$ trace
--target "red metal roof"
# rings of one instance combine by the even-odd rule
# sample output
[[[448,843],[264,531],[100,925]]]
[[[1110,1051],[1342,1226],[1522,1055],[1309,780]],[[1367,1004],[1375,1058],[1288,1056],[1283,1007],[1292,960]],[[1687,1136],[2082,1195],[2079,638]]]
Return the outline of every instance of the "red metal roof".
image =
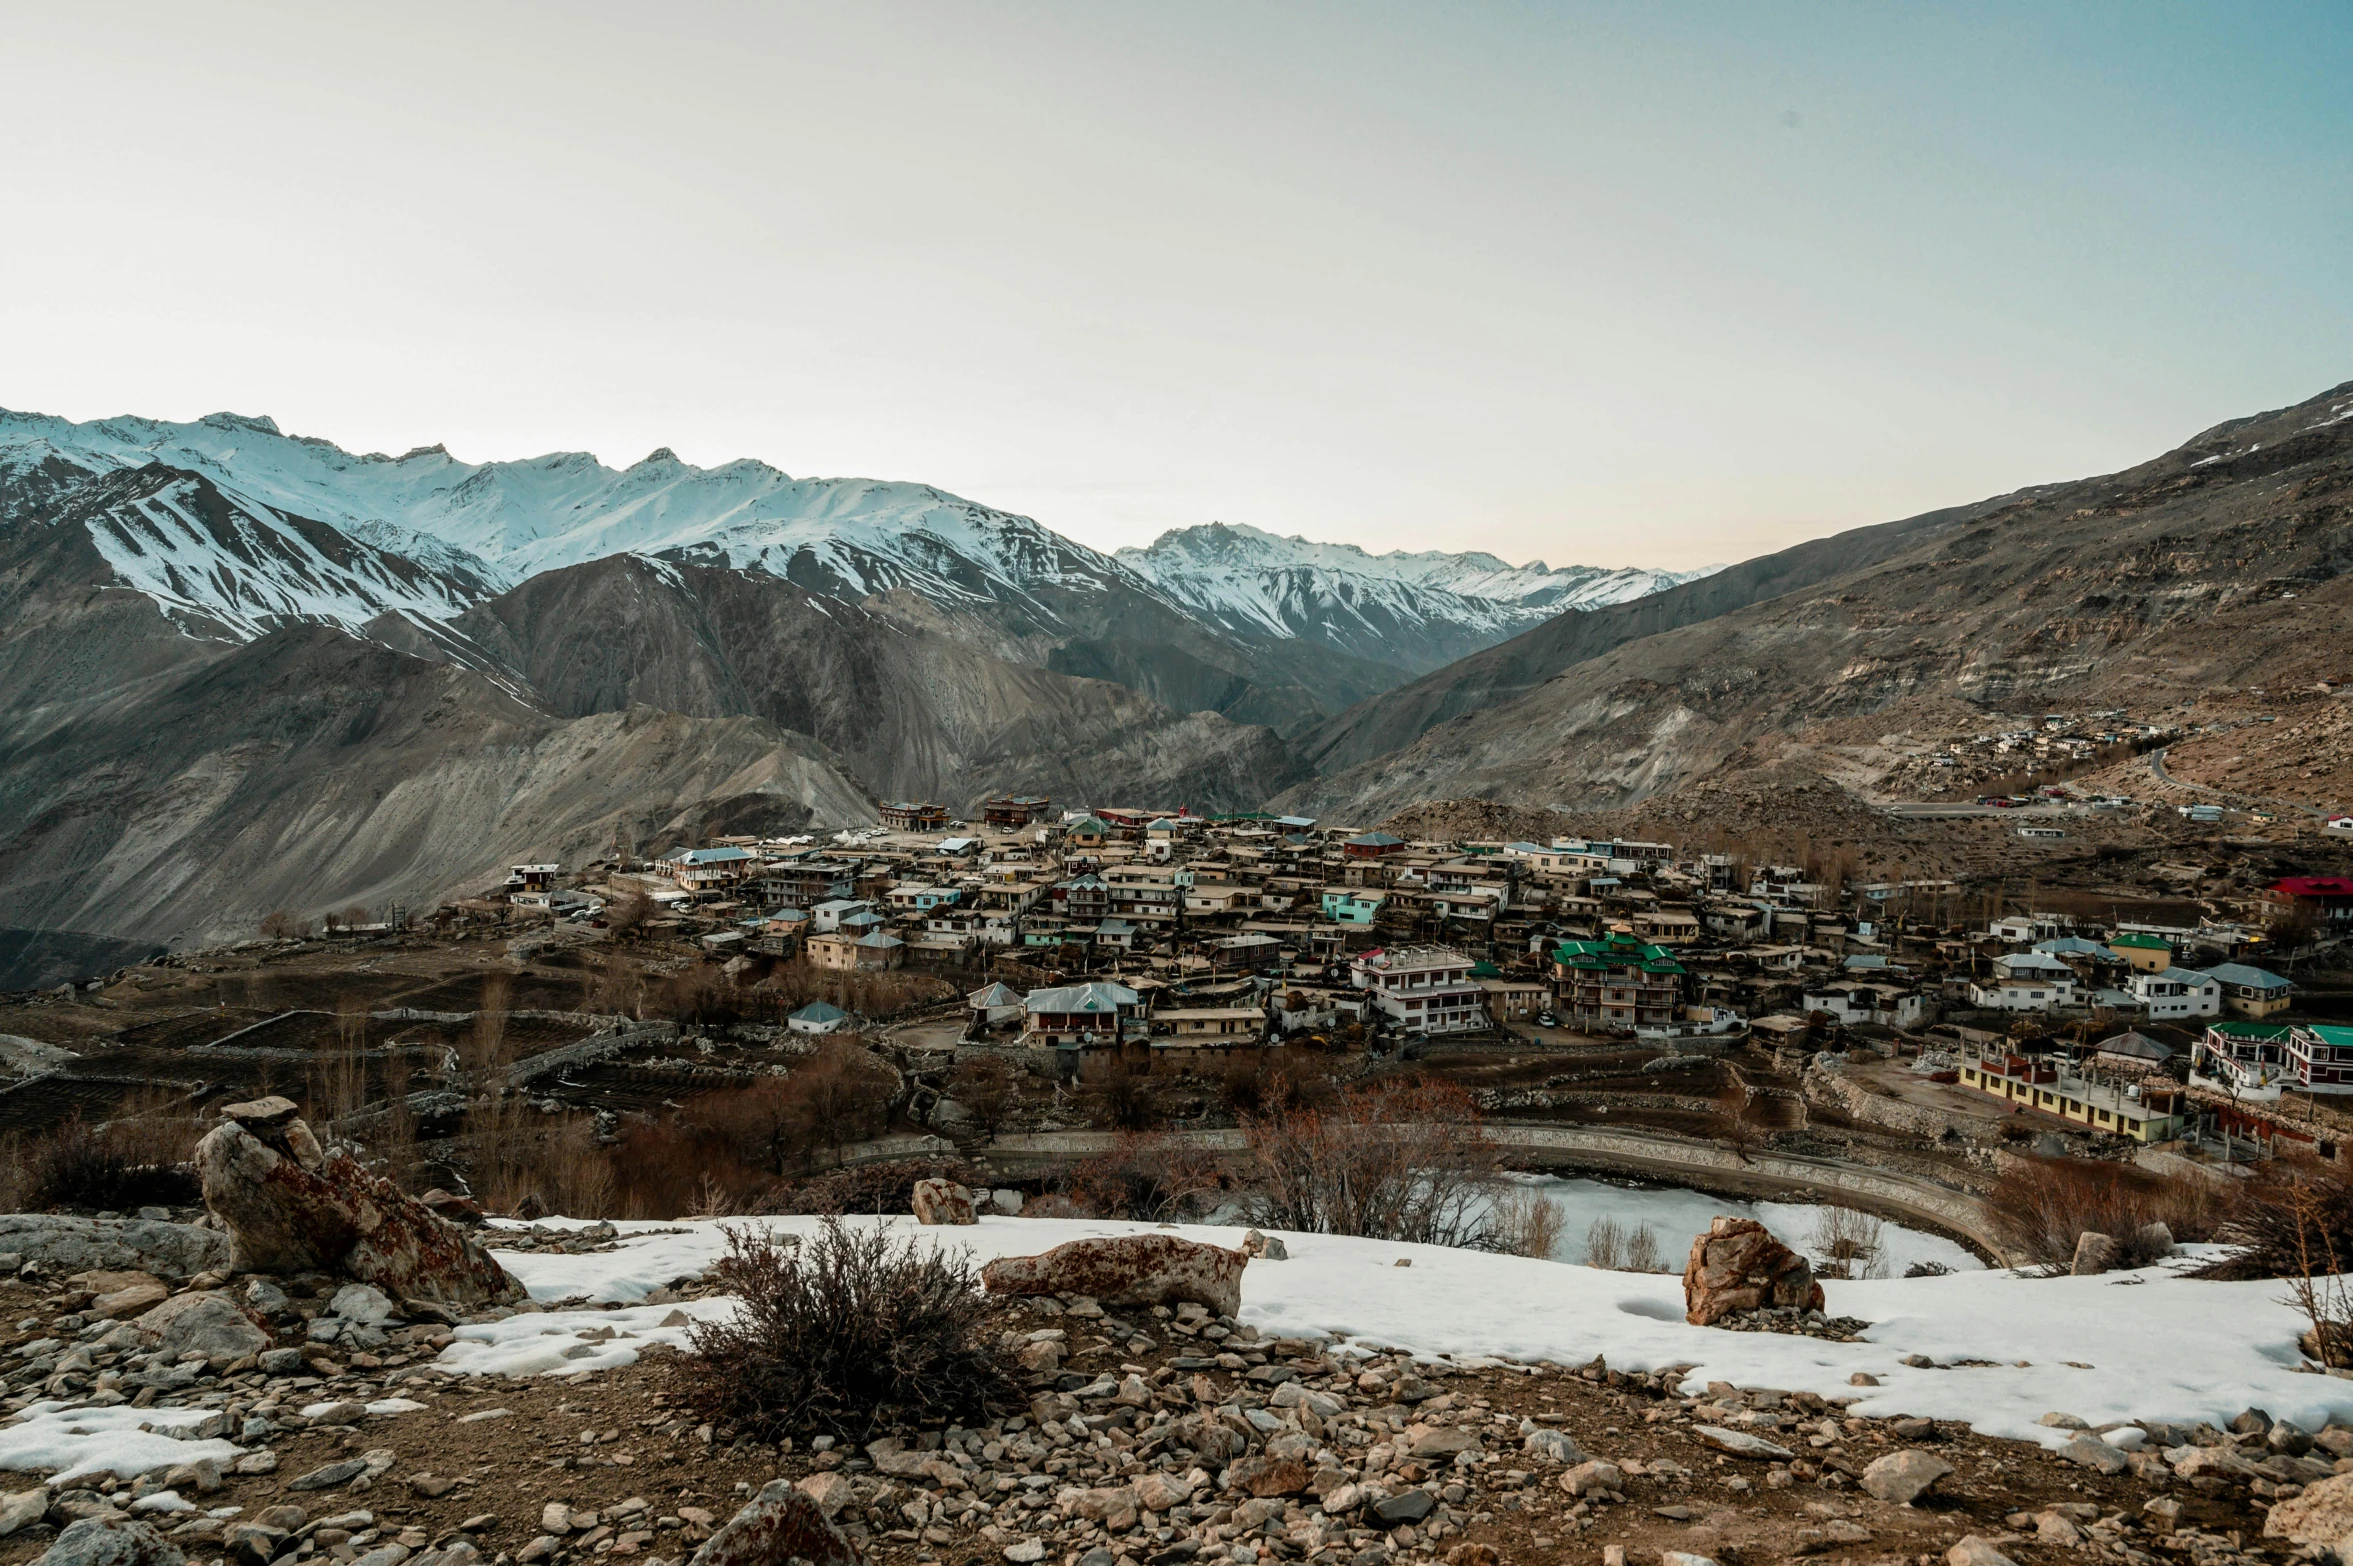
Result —
[[[2275,882],[2269,890],[2295,896],[2318,897],[2353,897],[2353,881],[2344,877],[2288,877]]]

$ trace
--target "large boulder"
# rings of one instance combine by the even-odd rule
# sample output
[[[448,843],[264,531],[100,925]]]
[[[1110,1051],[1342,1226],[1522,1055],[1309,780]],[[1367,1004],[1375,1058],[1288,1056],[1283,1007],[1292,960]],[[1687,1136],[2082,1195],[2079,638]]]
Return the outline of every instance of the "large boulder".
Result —
[[[0,1214],[0,1253],[10,1253],[62,1273],[97,1270],[146,1272],[170,1279],[228,1267],[231,1247],[228,1235],[218,1230],[158,1220],[134,1219],[97,1219],[45,1214]]]
[[[755,1497],[709,1537],[691,1557],[690,1566],[780,1566],[796,1560],[814,1566],[862,1566],[856,1547],[830,1521],[819,1502],[784,1479],[775,1479],[762,1488]]]
[[[184,1553],[146,1523],[118,1517],[88,1517],[69,1524],[38,1560],[35,1566],[183,1566]]]
[[[2333,1552],[2339,1562],[2353,1566],[2353,1474],[2342,1474],[2308,1485],[2300,1494],[2275,1504],[2270,1511],[2264,1529],[2266,1537],[2286,1539],[2295,1544]]]
[[[327,1154],[289,1100],[273,1097],[226,1107],[223,1122],[200,1141],[195,1152],[207,1205],[230,1232],[235,1270],[270,1273],[328,1272],[379,1285],[390,1295],[465,1305],[512,1302],[523,1297],[523,1287],[463,1230],[341,1152]]]
[[[956,1182],[937,1178],[927,1178],[914,1183],[911,1198],[913,1213],[921,1225],[972,1226],[978,1222],[974,1195],[970,1189]]]
[[[192,1350],[203,1353],[207,1361],[219,1364],[230,1363],[273,1347],[272,1335],[226,1295],[198,1290],[171,1297],[131,1322],[148,1349],[161,1351],[173,1361]]]
[[[1101,1304],[1139,1308],[1193,1302],[1230,1318],[1240,1310],[1242,1273],[1250,1258],[1243,1252],[1155,1233],[1070,1241],[1039,1255],[999,1258],[982,1268],[982,1283],[988,1292],[1003,1295],[1079,1294],[1092,1297]]]
[[[1822,1309],[1825,1303],[1824,1289],[1813,1278],[1808,1260],[1783,1245],[1755,1220],[1719,1216],[1693,1243],[1684,1278],[1688,1322],[1695,1325],[1710,1325],[1727,1316],[1767,1308]]]

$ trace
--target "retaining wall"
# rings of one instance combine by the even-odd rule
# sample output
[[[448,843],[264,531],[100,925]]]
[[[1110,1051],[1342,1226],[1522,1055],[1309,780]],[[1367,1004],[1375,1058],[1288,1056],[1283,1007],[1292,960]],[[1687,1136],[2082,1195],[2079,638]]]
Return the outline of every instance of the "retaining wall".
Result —
[[[1580,1127],[1489,1124],[1482,1134],[1512,1164],[1546,1170],[1599,1170],[1640,1175],[1731,1195],[1828,1200],[1953,1235],[1999,1262],[2010,1260],[1984,1203],[1976,1196],[1919,1178],[1801,1155],[1748,1151],[1655,1133]],[[1074,1161],[1103,1155],[1119,1143],[1118,1133],[1095,1131],[1006,1134],[976,1152],[1004,1178],[1037,1177]],[[1191,1146],[1234,1158],[1247,1151],[1242,1131],[1215,1129],[1169,1133]]]

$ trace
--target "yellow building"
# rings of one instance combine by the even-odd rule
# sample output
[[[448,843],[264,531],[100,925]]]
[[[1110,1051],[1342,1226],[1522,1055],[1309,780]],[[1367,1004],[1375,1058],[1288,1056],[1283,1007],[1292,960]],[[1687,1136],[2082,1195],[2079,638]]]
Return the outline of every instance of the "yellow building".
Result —
[[[2173,954],[2169,943],[2157,936],[2135,933],[2119,934],[2108,941],[2108,949],[2137,972],[2162,973],[2171,966]]]
[[[1963,1057],[1958,1070],[1959,1084],[2027,1109],[2045,1113],[2096,1131],[2146,1143],[2170,1140],[2188,1126],[2186,1097],[2176,1088],[2149,1089],[2101,1084],[2070,1075],[2061,1065],[2000,1053],[1985,1053]]]

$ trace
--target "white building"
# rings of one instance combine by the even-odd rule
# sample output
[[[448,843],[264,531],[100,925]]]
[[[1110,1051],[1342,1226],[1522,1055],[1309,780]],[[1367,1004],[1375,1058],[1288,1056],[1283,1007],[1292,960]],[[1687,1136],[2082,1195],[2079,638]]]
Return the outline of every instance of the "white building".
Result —
[[[1485,1030],[1490,1027],[1483,988],[1469,976],[1473,959],[1452,948],[1433,946],[1404,946],[1367,951],[1350,964],[1353,986],[1366,992],[1375,1010],[1385,1019],[1410,1031],[1430,1034]]]
[[[2047,953],[2030,951],[2000,955],[1993,960],[1994,977],[1991,982],[1973,981],[1969,988],[1972,1004],[1982,1008],[2026,1012],[2044,1012],[2077,1004],[2077,976],[2068,965]]]
[[[1933,1004],[1921,992],[1900,986],[1874,983],[1843,983],[1824,990],[1807,992],[1802,999],[1806,1012],[1821,1012],[1846,1025],[1872,1024],[1910,1030],[1934,1018]]]
[[[2204,1018],[2220,1015],[2222,1007],[2222,986],[2212,975],[2196,970],[2174,967],[2160,973],[2132,973],[2128,989],[2145,1008],[2149,1020]]]

